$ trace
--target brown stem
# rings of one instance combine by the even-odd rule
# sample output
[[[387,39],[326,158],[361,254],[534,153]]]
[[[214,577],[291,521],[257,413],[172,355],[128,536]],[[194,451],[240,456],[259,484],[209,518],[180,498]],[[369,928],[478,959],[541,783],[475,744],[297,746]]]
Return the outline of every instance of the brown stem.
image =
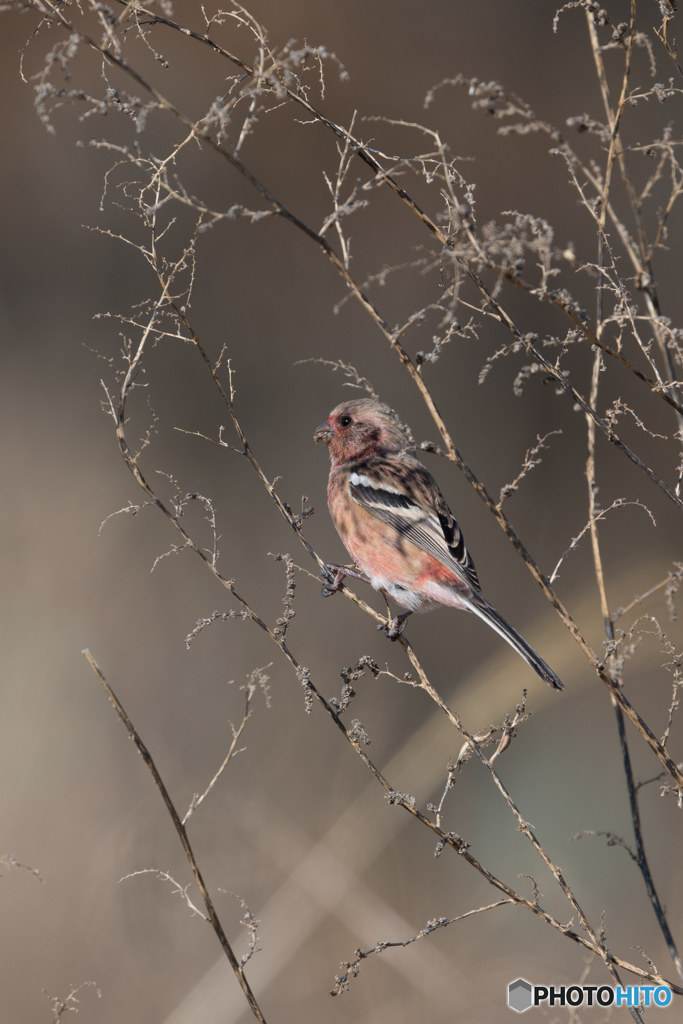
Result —
[[[642,279],[646,281],[644,290],[646,302],[659,348],[665,363],[670,380],[676,380],[676,375],[672,355],[659,323],[661,312],[652,261],[652,251],[648,243],[641,208],[629,170],[623,145],[619,132],[621,118],[626,100],[626,86],[629,73],[635,27],[635,0],[631,0],[631,16],[629,30],[629,37],[622,90],[616,114],[612,106],[608,82],[594,20],[592,14],[586,11],[592,49],[607,118],[611,131],[610,147],[600,219],[600,230],[604,232],[605,217],[608,211],[609,185],[613,160],[616,153],[637,228],[640,261],[637,267]],[[681,404],[681,392],[675,385],[672,389],[676,403]],[[683,411],[678,411],[678,427],[683,429]]]
[[[230,162],[273,206],[279,214],[289,220],[320,246],[378,325],[411,373],[422,394],[448,447],[448,455],[456,462],[461,461],[422,377],[377,310],[355,284],[343,263],[325,241],[290,212],[248,171],[237,157],[223,149],[149,85],[121,58],[85,35],[78,33],[84,42],[96,49],[112,63],[133,78],[155,98],[159,105],[173,114],[202,141]],[[177,521],[154,495],[139,470],[136,459],[128,449],[123,430],[125,400],[138,372],[144,346],[144,337],[135,358],[131,362],[122,389],[117,419],[117,433],[122,454],[138,482],[182,534],[186,542],[206,563],[248,612],[250,617],[273,638],[295,668],[299,667],[283,642],[278,640],[235,591],[231,581],[226,581],[202,554]],[[529,345],[507,315],[493,298],[471,267],[463,261],[463,265],[482,294],[487,298],[489,306],[503,323],[513,332],[575,398],[586,412],[630,458],[635,461],[661,486],[671,495],[666,485],[617,438],[567,382],[564,376]],[[523,829],[544,858],[568,896],[593,940],[597,942],[580,908],[571,895],[558,871],[544,855],[537,841],[527,826]],[[606,955],[603,945],[590,947],[600,953],[608,966],[616,961]],[[523,826],[522,819],[498,779],[498,785]],[[72,28],[59,12],[50,4],[51,15],[58,17],[65,27]],[[355,742],[357,751],[380,779],[380,775]],[[338,724],[352,742],[336,715],[329,709]],[[415,206],[425,223],[430,224],[429,219]],[[164,286],[160,301],[169,300]],[[327,704],[316,692],[320,700]]]
[[[615,709],[621,750],[629,797],[629,802],[636,845],[636,861],[643,877],[647,893],[672,959],[681,978],[683,979],[683,962],[672,934],[667,918],[656,891],[645,849],[639,810],[637,788],[635,784],[626,733],[624,716],[620,707],[615,704]]]
[[[593,406],[584,399],[569,382],[566,376],[537,349],[527,337],[525,337],[506,312],[495,299],[487,287],[469,263],[464,260],[459,260],[486,300],[496,318],[508,328],[511,332],[524,346],[532,357],[549,372],[572,397],[574,401],[595,423],[605,434],[610,442],[621,451],[651,479],[683,511],[683,502],[668,485],[617,436],[605,420],[601,418]]]
[[[593,53],[606,111],[612,132],[601,212],[598,228],[599,246],[598,265],[603,266],[604,246],[604,226],[608,203],[610,174],[614,153],[618,153],[623,178],[627,186],[634,215],[637,221],[642,260],[646,260],[647,243],[639,207],[628,171],[619,132],[620,121],[624,107],[635,26],[635,0],[631,0],[631,22],[622,89],[616,115],[612,109],[607,79],[594,21],[590,13],[586,11]],[[641,872],[655,915],[679,975],[683,979],[683,964],[655,887],[645,849],[638,803],[622,708],[613,699],[637,853],[635,859]],[[596,469],[595,462],[595,422],[587,416],[588,442],[587,476],[593,558],[606,636],[609,643],[614,644],[614,624],[609,610],[598,534]],[[590,404],[597,407],[601,361],[601,353],[596,351],[591,384]],[[596,338],[601,339],[604,326],[603,313],[603,280],[601,275],[598,285]],[[656,295],[653,280],[651,298]]]
[[[262,1024],[267,1024],[247,980],[242,966],[235,955],[220,922],[198,865],[186,831],[152,757],[117,697],[88,649],[82,652],[99,680],[109,699],[150,771],[155,783],[161,794],[182,845],[205,904],[209,921],[238,980],[254,1017]]]
[[[447,456],[460,467],[482,498],[486,493],[457,452],[449,433],[421,374],[377,310],[357,286],[337,255],[323,239],[285,208],[248,170],[237,157],[229,153],[201,131],[124,61],[90,37],[75,30],[62,13],[48,1],[37,0],[25,6],[48,14],[140,84],[162,107],[174,115],[200,139],[234,166],[273,206],[281,214],[320,246],[385,335],[414,380],[447,447]],[[499,318],[575,399],[584,411],[594,419],[611,441],[650,476],[676,504],[683,508],[683,501],[617,437],[611,429],[571,386],[564,375],[547,361],[524,337],[469,265],[466,270]],[[679,786],[683,788],[683,775],[653,734],[620,691],[583,639],[564,609],[561,616],[598,672],[599,676]],[[502,513],[487,494],[487,503],[522,556],[558,612],[562,606]],[[143,488],[147,487],[121,435],[119,441],[124,457]],[[193,548],[194,546],[173,516],[150,491],[146,490]],[[128,387],[133,382],[129,372]],[[250,618],[258,619],[250,610]],[[122,424],[119,410],[119,429]],[[214,569],[216,576],[222,579],[219,573]]]
[[[445,246],[449,240],[438,226],[382,166],[375,156],[348,130],[334,122],[313,105],[300,93],[287,88],[285,91],[290,100],[302,106],[346,144],[351,146],[356,155],[392,190],[425,225],[440,243]],[[615,222],[636,269],[642,274],[645,265],[650,283],[646,289],[646,297],[659,346],[664,356],[670,380],[676,379],[671,353],[656,319],[660,312],[651,264],[651,256],[646,258],[648,248],[631,178],[627,176],[626,181],[639,229],[641,257],[639,261],[606,195],[603,208]],[[160,17],[150,10],[140,6],[139,11],[149,16],[152,22],[165,25],[208,46],[244,70],[247,75],[253,76],[255,72],[252,67],[217,44],[206,35],[202,35],[167,18]],[[622,356],[601,342],[604,351],[618,360],[679,412],[679,425],[683,427],[683,401],[679,389],[672,387],[675,398],[671,397]],[[589,170],[582,164],[558,132],[542,122],[536,122],[546,131],[557,138],[572,159],[578,163],[598,190],[598,186]],[[617,136],[617,153],[623,175],[627,175],[624,152],[620,136]],[[531,290],[531,286],[526,285],[511,274],[505,274],[506,278],[515,285]],[[549,296],[541,296],[552,302],[570,316],[571,314],[561,302]],[[588,328],[572,315],[572,321],[588,336]],[[602,65],[601,81],[607,87],[606,76]],[[601,53],[596,60],[602,62]],[[127,0],[117,0],[122,5]]]
[[[363,750],[358,740],[347,731],[339,715],[312,683],[282,638],[275,635],[237,592],[232,581],[225,579],[213,563],[192,540],[179,522],[153,493],[128,448],[125,436],[125,406],[128,393],[139,368],[146,338],[146,331],[122,385],[117,421],[117,434],[122,455],[139,484],[183,536],[185,545],[195,552],[216,577],[244,608],[250,618],[275,642],[302,680],[333,720],[387,793],[394,794],[388,782]],[[404,636],[400,641],[406,650],[424,688],[473,747],[487,766],[495,782],[517,819],[521,829],[530,840],[554,875],[576,911],[593,942],[589,943],[574,934],[570,936],[600,955],[616,980],[615,966],[631,967],[611,956],[595,935],[570,889],[522,817],[491,764],[460,722],[459,717],[449,710],[429,682],[412,648]],[[413,804],[402,801],[402,805],[463,856],[493,884],[508,895],[516,896],[519,903],[539,914],[548,923],[566,933],[566,929],[535,905],[520,897],[492,875],[464,850],[462,840],[444,832],[415,808]],[[190,330],[195,344],[202,355],[227,406],[245,450],[250,450],[234,411],[231,386],[229,397],[223,388],[197,337],[182,313],[177,311]],[[250,452],[250,461],[283,514],[317,562],[322,562],[305,540],[292,515],[277,496],[262,472],[254,456]],[[342,586],[341,590],[377,620],[384,621],[380,615]],[[155,310],[169,290],[170,279],[165,280],[157,267],[161,288],[161,297],[155,305]],[[154,246],[152,258],[156,261]]]
[[[669,390],[676,392],[676,384],[666,384],[653,380],[640,370],[620,352],[616,351],[595,334],[582,319],[573,312],[562,299],[551,291],[543,293],[533,285],[507,268],[499,266],[487,260],[480,263],[482,267],[491,270],[519,289],[534,294],[541,299],[550,303],[563,312],[590,344],[598,347],[602,352],[621,364],[640,380],[655,394],[676,410],[679,415],[683,415],[683,403],[669,395]]]
[[[223,148],[173,105],[124,60],[86,34],[78,31],[49,0],[36,0],[35,4],[27,4],[44,13],[43,5],[55,19],[84,42],[133,79],[152,96],[161,107],[171,113],[203,142],[226,160],[271,204],[278,214],[298,228],[320,247],[361,304],[370,315],[396,352],[418,388],[448,448],[449,453],[453,458],[454,446],[443,420],[419,370],[371,301],[360,289],[337,254],[321,236],[288,210],[246,167],[237,156]],[[573,398],[585,412],[592,416],[611,442],[648,476],[683,511],[683,502],[656,472],[638,457],[570,384],[565,375],[551,363],[529,342],[496,300],[468,262],[456,257],[498,318]],[[446,241],[445,237],[416,205],[411,204],[426,224],[437,231],[437,237]],[[399,194],[404,191],[395,186]]]
[[[427,678],[409,642],[401,636],[401,641],[409,656],[411,663],[418,673],[421,686],[435,702],[468,743],[488,772],[517,821],[517,829],[528,839],[547,867],[573,908],[608,970],[617,984],[621,984],[620,980],[603,941],[595,932],[557,865],[553,862],[541,845],[528,822],[524,819],[492,763],[485,755],[473,736],[464,727],[459,716],[449,708]],[[642,1022],[640,1014],[634,1014],[634,1018]]]

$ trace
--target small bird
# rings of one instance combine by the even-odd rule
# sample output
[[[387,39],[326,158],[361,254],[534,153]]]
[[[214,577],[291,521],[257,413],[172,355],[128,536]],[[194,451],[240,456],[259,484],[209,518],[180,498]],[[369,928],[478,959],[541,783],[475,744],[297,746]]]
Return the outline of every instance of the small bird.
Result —
[[[475,567],[466,547],[462,533],[433,477],[413,454],[409,433],[391,408],[374,399],[360,399],[338,405],[315,431],[314,441],[327,443],[332,461],[328,485],[328,506],[335,526],[356,567],[327,564],[327,583],[322,592],[326,597],[339,590],[345,575],[363,581],[396,602],[403,611],[392,620],[386,631],[393,641],[400,636],[410,613],[428,611],[440,605],[474,612],[505,639],[544,681],[557,690],[564,689],[558,677],[518,632],[484,599]]]

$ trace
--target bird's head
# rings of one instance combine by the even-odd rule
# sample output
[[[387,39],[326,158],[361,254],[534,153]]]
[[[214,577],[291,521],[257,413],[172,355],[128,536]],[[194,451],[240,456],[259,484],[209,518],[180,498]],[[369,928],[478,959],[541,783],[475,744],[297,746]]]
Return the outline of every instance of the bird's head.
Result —
[[[375,457],[384,457],[397,454],[411,447],[409,432],[392,409],[374,399],[359,399],[340,404],[331,412],[326,421],[320,424],[314,434],[314,441],[328,444],[332,465],[339,465],[346,462]]]

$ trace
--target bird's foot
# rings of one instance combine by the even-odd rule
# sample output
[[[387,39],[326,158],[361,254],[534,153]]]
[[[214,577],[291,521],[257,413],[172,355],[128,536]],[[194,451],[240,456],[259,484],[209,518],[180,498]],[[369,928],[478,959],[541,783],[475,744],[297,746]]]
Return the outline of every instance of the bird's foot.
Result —
[[[409,611],[395,617],[387,624],[380,624],[377,628],[378,631],[384,630],[385,635],[394,643],[404,631],[407,619],[412,613]]]
[[[321,592],[323,597],[327,597],[331,596],[341,588],[345,574],[341,569],[333,565],[327,565],[321,570],[320,575],[323,580],[323,586]]]
[[[334,563],[326,563],[320,573],[324,583],[322,590],[322,596],[328,597],[337,592],[342,587],[343,581],[347,576],[369,584],[371,582],[369,578],[356,569]]]

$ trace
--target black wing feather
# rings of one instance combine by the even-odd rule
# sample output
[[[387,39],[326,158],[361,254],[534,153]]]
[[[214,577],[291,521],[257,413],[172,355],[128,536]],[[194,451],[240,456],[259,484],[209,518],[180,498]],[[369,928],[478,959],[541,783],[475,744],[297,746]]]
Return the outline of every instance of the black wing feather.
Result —
[[[482,596],[475,566],[467,550],[460,527],[428,473],[425,469],[422,481],[428,488],[427,493],[436,494],[435,508],[427,506],[418,497],[414,499],[403,493],[360,481],[359,477],[370,480],[365,472],[356,474],[356,482],[349,482],[351,498],[377,518],[393,527],[400,535],[431,554],[470,587],[472,592],[466,599],[467,608],[476,614],[504,638],[544,681],[557,690],[563,689],[561,681],[531,646]]]
[[[442,498],[443,511],[423,507],[406,495],[395,491],[360,483],[349,483],[352,498],[369,512],[395,529],[401,535],[432,555],[445,566],[463,577],[469,586],[480,593],[480,585],[475,566],[467,550],[461,529]]]
[[[475,565],[467,549],[461,529],[447,506],[449,516],[439,513],[439,519],[450,554],[463,570],[474,589],[480,591],[481,589]]]

